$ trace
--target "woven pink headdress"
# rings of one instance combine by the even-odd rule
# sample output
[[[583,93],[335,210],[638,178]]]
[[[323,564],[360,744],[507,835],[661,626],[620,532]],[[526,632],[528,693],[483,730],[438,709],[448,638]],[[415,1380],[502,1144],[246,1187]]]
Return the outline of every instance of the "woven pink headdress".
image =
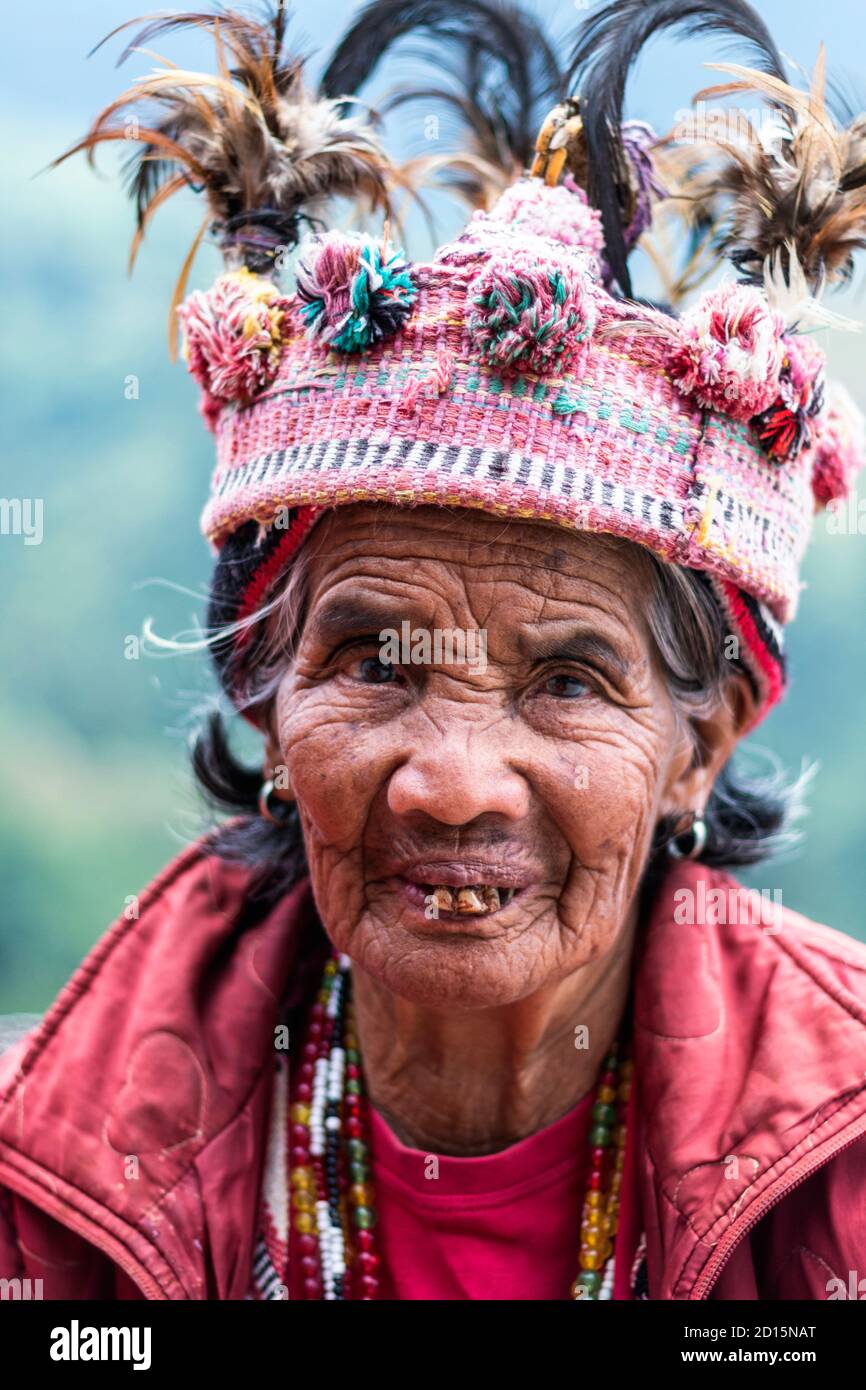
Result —
[[[581,31],[572,66],[581,76],[581,100],[561,100],[543,126],[530,172],[502,179],[479,153],[462,156],[477,207],[463,233],[424,263],[409,262],[386,233],[320,231],[301,245],[291,287],[264,273],[295,240],[310,196],[362,191],[383,206],[395,178],[371,131],[346,117],[336,97],[308,97],[297,64],[285,64],[258,25],[227,18],[211,21],[242,62],[214,82],[210,119],[179,83],[169,152],[164,131],[144,131],[154,150],[187,166],[205,186],[231,268],[208,291],[192,293],[178,310],[189,367],[202,389],[202,410],[216,437],[217,461],[201,525],[215,549],[231,556],[233,581],[220,587],[219,621],[245,619],[266,599],[322,511],[358,501],[459,506],[628,538],[666,561],[703,572],[726,614],[766,713],[785,685],[780,629],[796,613],[800,566],[816,508],[846,494],[864,458],[863,423],[851,402],[825,391],[822,353],[809,329],[829,319],[817,301],[825,281],[843,278],[866,229],[860,126],[838,131],[823,105],[823,58],[808,102],[787,85],[780,59],[760,20],[744,4],[717,0],[706,11],[758,49],[763,71],[725,67],[736,78],[724,90],[768,90],[776,107],[777,137],[736,151],[690,132],[678,147],[657,143],[647,127],[620,119],[625,72],[650,33],[662,25],[694,20],[693,7],[620,2],[592,16]],[[728,251],[742,275],[710,289],[678,314],[632,298],[626,258],[670,185],[687,194],[717,254]],[[369,56],[355,72],[350,57],[400,4],[375,0],[341,45],[324,82],[340,96],[355,90],[372,66]],[[238,157],[255,173],[253,194],[238,207]],[[86,144],[110,137],[101,117]],[[398,34],[423,22],[414,6]],[[753,209],[758,196],[768,213],[757,227]]]

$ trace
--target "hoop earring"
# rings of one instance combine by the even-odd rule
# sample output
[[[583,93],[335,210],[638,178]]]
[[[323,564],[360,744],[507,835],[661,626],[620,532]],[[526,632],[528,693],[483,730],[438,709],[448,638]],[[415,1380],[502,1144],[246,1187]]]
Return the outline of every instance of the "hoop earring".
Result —
[[[706,824],[702,816],[696,815],[689,829],[680,835],[674,837],[668,844],[667,849],[669,857],[675,860],[693,860],[699,857],[706,845],[707,837],[707,829]]]
[[[294,806],[292,802],[286,802],[275,795],[275,784],[273,779],[268,779],[263,783],[259,792],[258,801],[259,812],[264,819],[274,824],[284,825],[292,817]]]

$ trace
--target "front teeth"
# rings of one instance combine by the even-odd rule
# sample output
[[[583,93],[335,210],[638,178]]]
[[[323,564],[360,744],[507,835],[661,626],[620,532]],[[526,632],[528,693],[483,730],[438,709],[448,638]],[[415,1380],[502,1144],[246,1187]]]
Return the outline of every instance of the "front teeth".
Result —
[[[434,885],[431,894],[438,912],[456,912],[462,915],[482,915],[496,910],[509,901],[513,893],[511,889],[499,890],[496,886],[482,885],[472,885],[453,890],[445,885]]]
[[[454,905],[451,890],[443,886],[433,888],[432,896],[438,912],[450,912],[454,910]]]

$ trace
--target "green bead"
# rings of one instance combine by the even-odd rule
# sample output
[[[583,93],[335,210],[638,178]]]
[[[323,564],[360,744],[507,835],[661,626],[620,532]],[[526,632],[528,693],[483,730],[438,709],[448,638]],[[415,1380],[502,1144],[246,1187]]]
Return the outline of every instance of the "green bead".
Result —
[[[610,1146],[611,1140],[611,1134],[609,1129],[604,1126],[598,1125],[591,1128],[589,1138],[591,1146],[605,1148]]]
[[[354,1221],[356,1226],[360,1229],[370,1230],[375,1224],[376,1216],[374,1211],[371,1207],[359,1206],[354,1209]]]
[[[346,1084],[346,1092],[350,1094],[359,1095],[361,1091],[359,1080],[351,1079]]]
[[[352,1162],[350,1166],[350,1171],[353,1183],[361,1184],[366,1183],[369,1177],[369,1169],[368,1165],[362,1162]]]
[[[367,1155],[367,1147],[363,1140],[356,1138],[352,1138],[348,1140],[348,1152],[351,1160],[356,1161],[362,1161],[366,1159]]]
[[[611,1126],[615,1124],[617,1120],[617,1111],[615,1106],[609,1103],[601,1102],[597,1102],[593,1105],[592,1112],[592,1119],[599,1125]]]

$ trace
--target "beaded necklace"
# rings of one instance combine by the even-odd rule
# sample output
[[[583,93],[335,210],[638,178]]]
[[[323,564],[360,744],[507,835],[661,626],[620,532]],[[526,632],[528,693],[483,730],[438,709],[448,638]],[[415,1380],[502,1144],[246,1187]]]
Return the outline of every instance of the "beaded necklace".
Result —
[[[337,952],[326,962],[321,986],[311,1011],[290,1110],[290,1219],[292,1251],[300,1259],[305,1299],[331,1301],[376,1300],[380,1289],[380,1260],[375,1236],[376,1212],[372,1183],[368,1115],[351,992],[351,961]],[[589,1137],[590,1164],[581,1217],[578,1272],[568,1294],[573,1301],[612,1299],[615,1269],[615,1245],[626,1145],[625,1119],[633,1069],[629,1045],[617,1039],[607,1054],[596,1086]]]

